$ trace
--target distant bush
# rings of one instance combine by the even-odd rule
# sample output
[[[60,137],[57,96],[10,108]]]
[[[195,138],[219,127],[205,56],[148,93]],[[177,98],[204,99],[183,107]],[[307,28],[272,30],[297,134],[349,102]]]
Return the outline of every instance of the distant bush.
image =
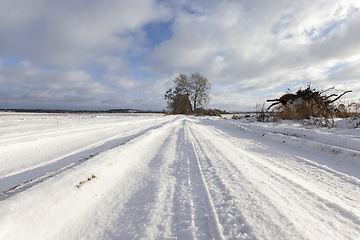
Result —
[[[258,102],[256,104],[256,118],[258,122],[267,122],[269,121],[269,117],[270,117],[267,109],[265,109],[265,103],[262,104]]]
[[[348,104],[344,104],[342,103],[338,105],[334,114],[335,117],[342,118],[359,117],[360,115],[360,111],[359,113],[360,107],[360,100],[359,98],[359,102],[352,102]]]
[[[248,113],[247,113],[243,115],[235,115],[235,114],[230,118],[236,120],[241,119],[245,119],[254,117],[254,116]]]
[[[209,109],[208,108],[207,113],[206,115],[213,116],[222,117],[222,116],[218,110],[213,109]]]
[[[359,109],[360,111],[360,100],[359,98],[359,102],[353,102],[348,105],[348,107],[352,113],[354,113],[355,116],[359,116],[360,114]]]
[[[190,115],[201,116],[213,116],[222,117],[222,116],[218,110],[216,109],[209,109],[197,108],[194,114],[190,114]]]

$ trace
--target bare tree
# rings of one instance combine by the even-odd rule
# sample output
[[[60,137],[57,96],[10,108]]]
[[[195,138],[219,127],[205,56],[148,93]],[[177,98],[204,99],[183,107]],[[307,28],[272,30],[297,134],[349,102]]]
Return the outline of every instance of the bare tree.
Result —
[[[190,95],[191,87],[191,83],[187,75],[185,74],[179,74],[174,78],[173,82],[175,86],[178,91],[184,93],[182,94],[186,94]]]
[[[198,73],[194,73],[196,74],[192,74],[190,78],[185,74],[181,74],[177,75],[173,81],[175,86],[167,91],[164,98],[168,100],[168,108],[172,110],[173,113],[187,113],[196,111],[197,108],[205,106],[209,102],[210,98],[209,93],[211,86],[207,79]]]
[[[196,73],[191,75],[190,80],[191,85],[190,86],[191,92],[190,97],[193,104],[193,109],[195,112],[198,107],[203,107],[208,104],[210,99],[209,92],[211,88],[211,83],[204,77],[198,73]]]
[[[178,98],[181,99],[182,99],[182,104],[186,104],[188,106],[183,106],[183,108],[190,109],[191,112],[193,112],[192,105],[190,101],[190,98],[192,94],[192,90],[191,86],[192,84],[187,75],[185,74],[178,74],[173,81],[175,88],[174,92],[181,97]],[[186,99],[187,97],[187,101]]]

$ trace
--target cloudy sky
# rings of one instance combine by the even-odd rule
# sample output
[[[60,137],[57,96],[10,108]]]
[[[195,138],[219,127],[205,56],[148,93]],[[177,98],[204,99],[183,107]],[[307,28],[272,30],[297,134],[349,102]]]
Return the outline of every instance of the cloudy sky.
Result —
[[[280,96],[290,88],[293,92],[310,83],[319,89],[335,86],[340,90],[354,90],[346,96],[346,101],[359,100],[360,93],[360,0],[305,0],[301,1],[283,0],[194,0],[161,1],[150,0],[0,0],[0,108],[87,109],[133,108],[145,110],[161,110],[166,108],[164,94],[172,85],[172,79],[179,73],[200,73],[212,83],[210,107],[236,111],[254,110],[256,102]]]

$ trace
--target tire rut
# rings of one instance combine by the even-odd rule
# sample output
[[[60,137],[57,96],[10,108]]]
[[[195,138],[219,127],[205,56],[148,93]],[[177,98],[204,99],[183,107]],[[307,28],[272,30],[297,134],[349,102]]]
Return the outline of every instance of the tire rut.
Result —
[[[131,135],[117,139],[111,140],[97,147],[90,149],[71,155],[59,160],[54,163],[54,167],[48,167],[52,165],[52,164],[47,165],[16,174],[6,177],[0,179],[0,184],[12,181],[8,179],[17,179],[21,175],[25,175],[29,177],[20,177],[21,179],[28,178],[29,180],[19,183],[15,186],[3,191],[0,195],[0,201],[4,200],[28,189],[52,177],[64,172],[89,160],[100,154],[105,152],[111,149],[125,145],[127,142],[132,141],[141,136],[145,134],[151,130],[157,129],[165,125],[173,123],[175,120],[167,122],[158,124]],[[65,162],[59,168],[58,165],[60,161]],[[86,157],[82,157],[85,155]]]
[[[309,182],[302,183],[306,179],[301,177],[304,173],[288,176],[288,172],[300,171],[295,168],[291,170],[286,166],[272,165],[273,160],[259,156],[238,147],[239,144],[221,137],[217,134],[225,134],[217,131],[216,129],[212,131],[208,128],[199,125],[194,134],[200,136],[201,142],[199,145],[204,148],[203,151],[209,160],[205,162],[210,169],[215,166],[216,171],[221,171],[219,175],[226,180],[225,184],[237,194],[237,199],[243,202],[238,201],[239,206],[247,207],[251,207],[249,212],[256,215],[246,215],[246,219],[262,219],[261,221],[267,221],[266,225],[271,226],[263,236],[276,236],[280,238],[288,239],[295,236],[299,239],[306,239],[306,231],[296,226],[296,216],[304,216],[308,215],[309,223],[304,224],[310,226],[312,222],[322,221],[326,222],[327,217],[332,217],[333,211],[338,212],[339,221],[356,224],[359,222],[359,218],[347,210],[344,210],[340,205],[328,200],[316,191],[312,190],[312,186],[303,186]],[[308,210],[309,206],[322,206],[320,212],[314,215]],[[255,236],[262,236],[258,229]],[[216,144],[209,139],[217,139]],[[344,234],[350,236],[353,234],[349,232]],[[247,188],[246,185],[252,185],[252,188]],[[215,179],[212,175],[208,180]],[[313,172],[310,176],[316,176]],[[321,227],[317,231],[322,232]],[[255,208],[261,209],[266,208],[260,211]],[[333,234],[341,236],[335,232]],[[262,179],[266,179],[265,183]],[[253,208],[254,205],[258,207]]]
[[[225,176],[231,177],[233,181],[237,181],[232,177],[237,175],[236,169],[234,174],[234,168],[229,169],[227,165],[222,162],[222,166],[220,167],[214,165],[209,157],[210,156],[214,157],[214,151],[215,153],[215,159],[220,160],[224,159],[224,155],[216,149],[216,146],[209,147],[206,142],[201,142],[194,136],[202,136],[199,132],[195,133],[193,129],[189,127],[192,137],[192,143],[197,153],[199,161],[199,164],[203,170],[204,181],[207,183],[209,195],[213,203],[213,208],[217,216],[219,224],[219,228],[226,239],[257,239],[252,233],[252,228],[246,221],[241,210],[237,206],[237,199],[234,194],[234,190],[228,187],[226,183],[221,179]],[[226,170],[220,174],[219,174],[219,169]],[[210,150],[212,154],[209,155]]]
[[[217,216],[205,182],[204,179],[201,167],[199,164],[196,153],[189,134],[185,121],[184,121],[178,135],[176,150],[177,160],[170,166],[173,170],[171,174],[175,179],[174,194],[172,200],[172,212],[173,214],[171,228],[172,236],[178,239],[224,239],[224,238],[217,224]]]

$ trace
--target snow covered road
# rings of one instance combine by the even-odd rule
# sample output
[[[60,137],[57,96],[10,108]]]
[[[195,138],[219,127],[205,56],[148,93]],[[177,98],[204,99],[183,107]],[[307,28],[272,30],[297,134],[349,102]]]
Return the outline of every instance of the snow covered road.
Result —
[[[318,149],[305,144],[294,144],[295,139],[270,136],[246,129],[230,120],[179,116],[144,116],[115,119],[89,119],[82,130],[73,124],[52,125],[42,131],[26,132],[20,142],[21,132],[11,136],[9,129],[14,129],[15,125],[3,126],[4,134],[0,141],[5,143],[0,146],[0,156],[15,156],[9,146],[16,146],[19,152],[9,163],[5,157],[1,158],[0,183],[9,185],[29,181],[27,172],[31,169],[38,169],[36,174],[45,175],[49,169],[54,173],[40,181],[36,181],[25,188],[19,187],[0,196],[0,239],[360,239],[360,150],[353,146],[348,150],[337,151]],[[101,152],[78,163],[78,153],[85,150]],[[40,145],[60,142],[64,145],[51,149],[44,145],[43,154],[36,155],[36,149],[42,149]],[[28,164],[19,159],[25,148],[33,154]],[[27,145],[31,138],[36,140],[36,145]],[[60,139],[52,142],[45,139],[54,137]]]

